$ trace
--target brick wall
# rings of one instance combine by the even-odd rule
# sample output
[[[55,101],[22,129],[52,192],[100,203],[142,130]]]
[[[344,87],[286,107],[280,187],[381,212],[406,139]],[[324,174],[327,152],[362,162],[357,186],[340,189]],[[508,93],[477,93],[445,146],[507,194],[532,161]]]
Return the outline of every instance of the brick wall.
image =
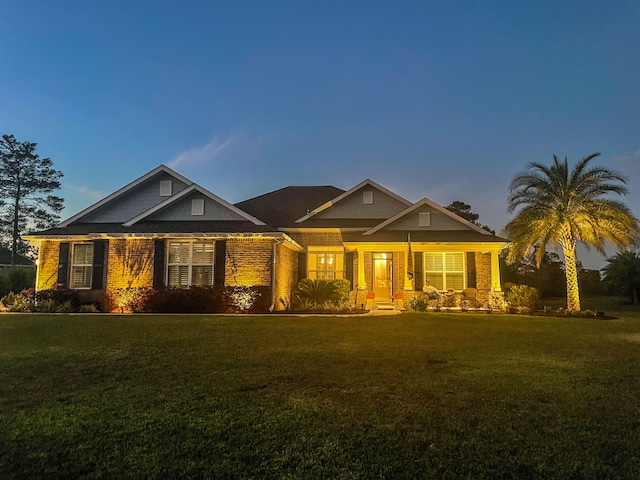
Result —
[[[295,286],[297,276],[298,260],[298,253],[282,245],[278,245],[276,251],[276,273],[275,298],[275,310],[281,310],[286,307],[279,300],[282,299],[290,305],[292,292]]]
[[[343,246],[343,241],[341,233],[289,233],[288,235],[294,240],[302,246]]]
[[[44,290],[56,288],[58,268],[59,250],[59,241],[43,241],[40,246],[39,250],[37,275],[36,284],[36,290]]]
[[[227,239],[226,250],[225,277],[225,285],[234,286],[252,286],[256,285],[267,286],[271,285],[272,263],[272,252],[273,240],[269,238],[259,239],[231,239]]]
[[[475,252],[476,278],[477,298],[481,305],[487,304],[489,300],[491,289],[491,254],[488,253],[484,254],[480,252]]]
[[[109,243],[107,257],[107,281],[106,285],[107,291],[119,288],[136,287],[153,287],[154,241],[151,239],[110,239]]]

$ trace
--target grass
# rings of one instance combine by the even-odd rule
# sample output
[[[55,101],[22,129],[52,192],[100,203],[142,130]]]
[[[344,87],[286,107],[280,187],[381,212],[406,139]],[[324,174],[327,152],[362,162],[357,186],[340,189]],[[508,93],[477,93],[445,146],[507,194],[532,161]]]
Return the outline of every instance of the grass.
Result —
[[[345,317],[112,315],[0,315],[0,478],[492,478],[640,478],[640,310],[615,312],[617,320],[447,313]]]

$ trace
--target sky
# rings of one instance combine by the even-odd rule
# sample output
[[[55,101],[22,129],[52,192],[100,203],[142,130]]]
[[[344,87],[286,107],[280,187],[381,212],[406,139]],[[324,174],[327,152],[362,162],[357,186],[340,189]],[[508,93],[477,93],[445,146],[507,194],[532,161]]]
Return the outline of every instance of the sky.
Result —
[[[288,185],[333,185],[346,190],[369,178],[413,202],[426,197],[444,206],[458,199],[470,204],[480,221],[499,232],[512,217],[507,208],[509,182],[531,162],[551,163],[555,154],[573,163],[592,153],[602,152],[594,163],[627,175],[630,194],[621,199],[640,217],[640,0],[590,1],[292,1],[100,0],[66,1],[0,0],[0,133],[38,143],[37,152],[64,173],[60,195],[65,198],[65,219],[163,163],[233,204]],[[601,268],[605,263],[602,254],[579,254],[587,268]]]

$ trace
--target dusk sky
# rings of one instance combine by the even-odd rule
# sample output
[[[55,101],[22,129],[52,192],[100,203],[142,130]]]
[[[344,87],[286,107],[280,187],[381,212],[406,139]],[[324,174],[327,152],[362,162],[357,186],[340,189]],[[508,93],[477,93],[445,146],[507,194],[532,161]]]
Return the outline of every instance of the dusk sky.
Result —
[[[415,203],[425,196],[444,206],[458,199],[470,204],[483,222],[499,232],[509,219],[506,201],[510,180],[532,161],[550,163],[554,153],[574,163],[594,151],[603,153],[595,162],[626,174],[631,194],[622,199],[640,216],[640,0],[593,1],[440,1],[115,1],[2,1],[0,11],[0,132],[38,143],[37,152],[62,170],[66,218],[163,163],[232,203],[289,185],[333,185],[347,190],[368,177]],[[580,257],[588,268],[601,268],[603,257]]]

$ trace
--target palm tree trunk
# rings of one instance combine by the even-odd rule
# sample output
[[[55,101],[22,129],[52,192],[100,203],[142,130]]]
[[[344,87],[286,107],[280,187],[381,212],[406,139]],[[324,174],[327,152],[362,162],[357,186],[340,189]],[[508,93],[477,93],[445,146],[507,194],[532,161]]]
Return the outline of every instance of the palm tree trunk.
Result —
[[[569,237],[570,238],[561,239],[560,243],[562,248],[565,259],[565,270],[567,286],[567,309],[570,311],[580,311],[580,306],[579,291],[577,269],[576,242],[575,238]]]

